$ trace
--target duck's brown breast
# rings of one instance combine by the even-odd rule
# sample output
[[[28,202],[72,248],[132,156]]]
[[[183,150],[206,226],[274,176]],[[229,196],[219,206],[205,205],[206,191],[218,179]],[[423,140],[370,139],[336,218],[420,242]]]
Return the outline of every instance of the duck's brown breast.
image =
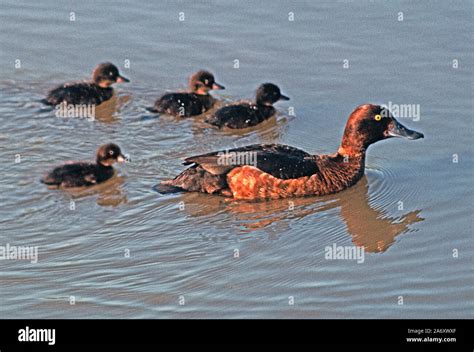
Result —
[[[262,171],[255,167],[247,165],[235,168],[227,174],[227,182],[234,198],[239,199],[253,200],[260,199],[274,199],[292,197],[309,196],[311,195],[320,196],[338,192],[351,186],[357,182],[362,176],[364,171],[363,162],[349,163],[342,165],[326,159],[321,159],[323,167],[320,167],[321,172],[308,176],[292,179],[282,180]]]

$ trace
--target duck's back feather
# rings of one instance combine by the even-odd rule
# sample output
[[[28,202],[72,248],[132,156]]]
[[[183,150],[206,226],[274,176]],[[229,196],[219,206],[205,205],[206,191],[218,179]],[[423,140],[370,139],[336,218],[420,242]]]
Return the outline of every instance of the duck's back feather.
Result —
[[[210,109],[213,105],[215,101],[210,95],[201,95],[193,93],[168,93],[159,98],[155,103],[154,107],[148,111],[168,114],[183,117],[187,117],[199,115]]]
[[[292,146],[273,144],[266,145],[252,145],[244,147],[210,153],[186,158],[184,162],[185,165],[196,164],[201,166],[214,174],[219,174],[226,173],[236,167],[244,165],[251,165],[275,177],[282,179],[292,179],[311,175],[317,173],[319,170],[314,156]]]
[[[76,187],[89,186],[103,182],[112,177],[114,174],[113,168],[97,164],[82,162],[76,163],[66,164],[55,168],[41,180],[43,184],[67,187]]]
[[[258,105],[251,103],[241,103],[239,104],[229,105],[220,109],[212,116],[206,119],[206,122],[220,128],[225,127],[237,129],[245,128],[255,126],[272,116],[275,112],[275,109],[271,106]]]
[[[92,82],[80,82],[76,83],[68,83],[60,86],[50,91],[44,102],[49,105],[57,105],[63,102],[67,102],[69,104],[78,105],[83,104],[94,105],[98,105],[105,101],[110,99],[113,95],[113,89],[109,87],[107,88],[103,88]]]

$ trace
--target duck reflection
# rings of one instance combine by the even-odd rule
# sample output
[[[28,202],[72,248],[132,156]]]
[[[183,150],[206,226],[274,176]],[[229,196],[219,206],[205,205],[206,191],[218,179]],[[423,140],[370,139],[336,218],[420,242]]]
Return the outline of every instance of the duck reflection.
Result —
[[[124,177],[122,176],[116,176],[111,179],[104,182],[100,184],[90,187],[66,188],[60,191],[67,192],[74,200],[79,199],[93,195],[97,195],[97,204],[101,206],[108,206],[115,207],[121,204],[125,204],[128,200],[126,194],[123,193]]]
[[[365,248],[365,252],[371,253],[384,252],[395,242],[396,237],[408,231],[411,224],[425,220],[419,216],[420,210],[411,211],[398,217],[387,217],[383,211],[373,209],[369,205],[368,183],[365,175],[355,186],[339,194],[316,198],[314,197],[287,199],[259,202],[250,202],[230,200],[222,197],[211,196],[193,193],[182,194],[180,201],[184,202],[186,211],[193,217],[214,216],[218,213],[225,211],[231,214],[244,231],[250,232],[256,229],[264,228],[278,221],[278,231],[284,231],[283,225],[290,228],[291,222],[280,220],[289,219],[298,220],[315,213],[328,211],[332,209],[339,209],[341,219],[345,224],[354,244]]]
[[[108,100],[96,106],[94,111],[93,120],[95,120],[107,123],[112,123],[118,121],[117,115],[123,107],[127,105],[132,99],[131,95],[119,95],[115,94]],[[38,111],[38,113],[53,112],[54,115],[56,112],[56,107],[41,107]],[[90,118],[88,117],[67,117],[70,118]]]
[[[111,99],[108,100],[97,106],[95,110],[95,119],[102,122],[108,122],[110,123],[118,121],[117,114],[122,108],[132,100],[132,95],[123,95],[117,96],[119,95],[114,94]]]
[[[419,215],[421,210],[412,211],[395,218],[386,216],[383,211],[375,210],[369,206],[369,199],[367,178],[365,176],[359,183],[358,187],[350,189],[339,197],[337,202],[340,207],[341,218],[345,223],[355,245],[364,247],[366,252],[384,252],[393,244],[397,236],[408,231],[411,224],[425,220]]]

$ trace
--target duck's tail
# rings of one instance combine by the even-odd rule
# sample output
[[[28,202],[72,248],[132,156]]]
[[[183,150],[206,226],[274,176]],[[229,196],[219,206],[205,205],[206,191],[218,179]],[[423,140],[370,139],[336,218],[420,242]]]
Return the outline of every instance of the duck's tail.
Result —
[[[51,186],[58,186],[62,183],[56,179],[55,178],[48,175],[40,179],[40,182],[46,185]]]
[[[154,107],[146,107],[145,109],[150,112],[155,113],[160,113],[160,111]]]
[[[39,102],[45,105],[46,105],[50,106],[55,105],[53,104],[45,98],[38,100]]]
[[[212,194],[216,194],[227,188],[226,174],[214,175],[204,169],[198,165],[193,165],[181,173],[173,179],[164,181],[154,186],[153,189],[163,194],[181,192],[185,191],[190,192],[200,192]]]
[[[167,180],[153,186],[152,189],[161,194],[168,194],[179,193],[184,191],[182,188],[171,185],[173,180]]]

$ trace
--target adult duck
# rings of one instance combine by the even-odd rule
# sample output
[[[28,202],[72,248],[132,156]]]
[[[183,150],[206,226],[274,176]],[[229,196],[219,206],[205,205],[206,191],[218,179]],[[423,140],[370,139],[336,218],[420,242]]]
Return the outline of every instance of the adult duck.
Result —
[[[191,191],[222,195],[238,199],[254,200],[259,199],[272,199],[303,196],[320,196],[339,192],[350,187],[359,181],[364,173],[366,153],[368,147],[376,142],[394,137],[401,137],[412,140],[425,137],[422,133],[408,129],[395,119],[388,109],[378,105],[366,104],[358,107],[353,111],[348,119],[339,149],[336,153],[325,155],[312,155],[291,146],[275,144],[254,145],[195,156],[185,159],[184,165],[192,165],[173,179],[165,181],[154,187],[158,192],[163,193],[178,191]]]

